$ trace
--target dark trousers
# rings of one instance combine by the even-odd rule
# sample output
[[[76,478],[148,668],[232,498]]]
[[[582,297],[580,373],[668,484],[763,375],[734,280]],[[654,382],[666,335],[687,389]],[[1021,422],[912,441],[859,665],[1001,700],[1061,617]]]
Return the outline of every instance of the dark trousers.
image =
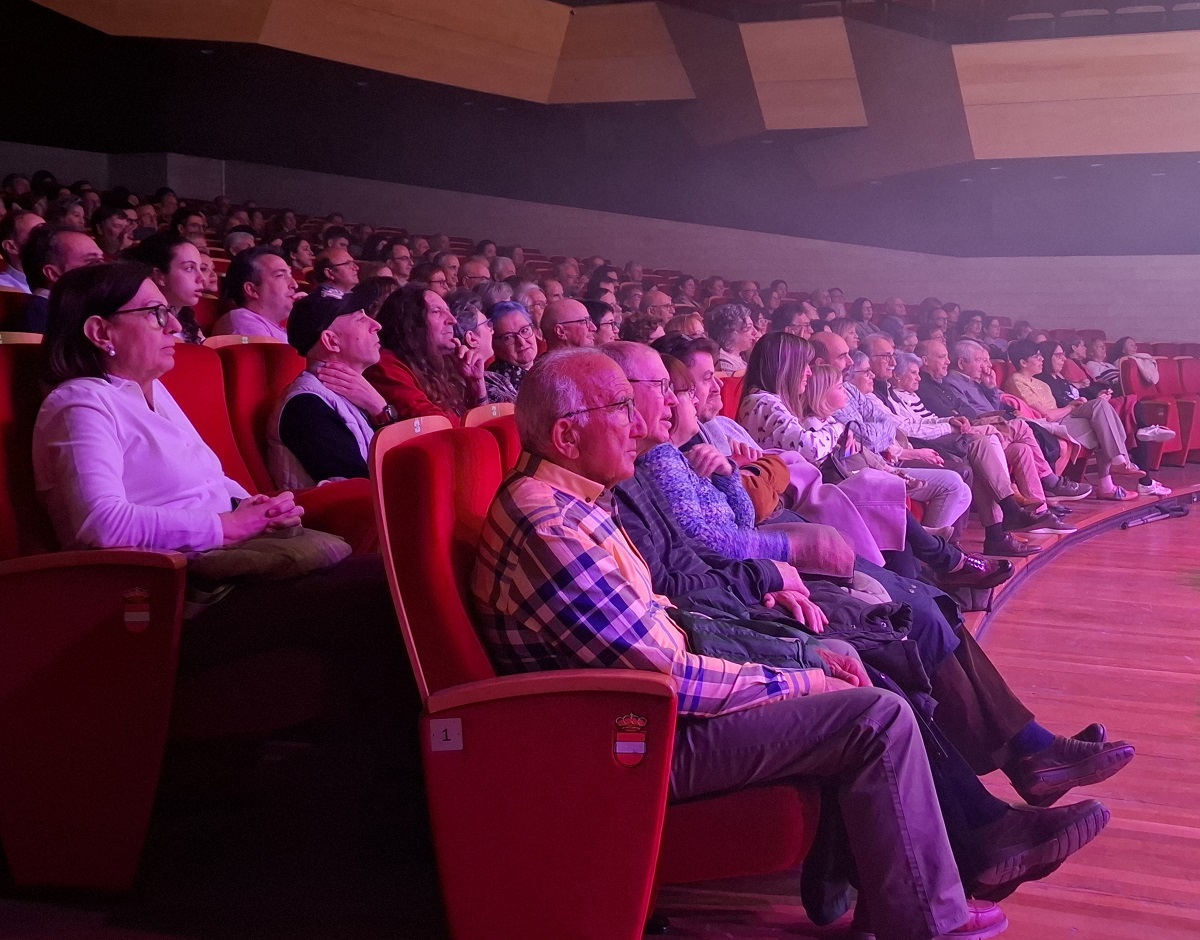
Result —
[[[886,690],[868,687],[781,701],[714,718],[681,720],[676,736],[671,783],[672,799],[681,800],[772,781],[786,783],[800,777],[818,777],[840,809],[860,886],[859,911],[879,940],[928,940],[957,926],[966,919],[965,900],[917,720],[905,699]]]
[[[920,563],[927,565],[937,573],[948,572],[957,565],[962,556],[961,551],[944,539],[929,533],[910,512],[906,512],[906,549],[902,551],[892,551],[884,552],[886,567],[902,577],[915,578],[920,574]]]

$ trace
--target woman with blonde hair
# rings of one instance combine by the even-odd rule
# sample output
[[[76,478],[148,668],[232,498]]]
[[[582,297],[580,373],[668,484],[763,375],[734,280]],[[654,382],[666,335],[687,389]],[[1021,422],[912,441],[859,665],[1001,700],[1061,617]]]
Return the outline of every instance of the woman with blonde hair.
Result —
[[[703,316],[698,313],[678,314],[666,323],[665,328],[666,334],[680,333],[689,338],[696,338],[706,336]]]
[[[851,427],[842,426],[832,415],[847,404],[840,371],[830,366],[813,366],[814,353],[810,343],[790,334],[775,331],[762,338],[750,353],[737,420],[760,446],[767,450],[796,451],[821,470],[827,480],[843,478],[836,484],[868,526],[890,569],[909,578],[919,573],[918,559],[931,567],[943,587],[992,587],[1011,577],[1012,563],[991,561],[963,553],[942,537],[926,531],[907,509],[907,481],[862,449]]]

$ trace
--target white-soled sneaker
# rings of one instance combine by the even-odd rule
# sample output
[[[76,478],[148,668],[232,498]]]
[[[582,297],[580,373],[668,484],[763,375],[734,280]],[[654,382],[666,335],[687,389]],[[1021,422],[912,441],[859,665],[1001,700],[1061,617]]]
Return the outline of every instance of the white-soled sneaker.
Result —
[[[1136,436],[1139,441],[1148,442],[1163,442],[1171,440],[1177,435],[1172,429],[1157,425],[1141,428],[1136,432]]]
[[[1138,484],[1138,492],[1140,496],[1166,496],[1171,495],[1172,490],[1155,480],[1151,480],[1150,484]]]

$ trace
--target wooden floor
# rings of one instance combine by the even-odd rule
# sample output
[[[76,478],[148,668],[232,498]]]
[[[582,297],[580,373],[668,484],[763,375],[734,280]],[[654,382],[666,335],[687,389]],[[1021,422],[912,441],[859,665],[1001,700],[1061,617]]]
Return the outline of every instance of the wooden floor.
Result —
[[[1087,529],[1059,545],[1057,537],[1033,537],[1048,549],[1005,588],[998,613],[974,615],[967,621],[1014,688],[1051,729],[1070,734],[1095,719],[1138,746],[1138,758],[1115,778],[1085,792],[1108,801],[1114,816],[1106,832],[1044,882],[1024,886],[1004,904],[1011,923],[1005,940],[1200,940],[1200,594],[1200,510],[1189,518],[1088,537]],[[355,817],[354,773],[326,780],[326,769],[345,761],[313,760],[291,755],[255,805],[159,807],[135,891],[118,898],[0,898],[0,940],[441,940],[445,937],[427,835],[421,829],[420,794],[407,794],[401,804],[413,813],[385,827]],[[663,890],[659,909],[670,916],[671,936],[689,940],[827,940],[845,931],[818,930],[807,922],[798,903],[798,876],[789,875]],[[1075,504],[1071,518],[1097,531],[1117,513],[1150,507],[1151,500],[1119,505],[1088,500]],[[1200,467],[1161,472],[1159,477],[1179,492],[1200,490]],[[381,846],[358,835],[364,828],[373,834],[404,832]],[[997,795],[1013,798],[1005,781],[988,779]]]

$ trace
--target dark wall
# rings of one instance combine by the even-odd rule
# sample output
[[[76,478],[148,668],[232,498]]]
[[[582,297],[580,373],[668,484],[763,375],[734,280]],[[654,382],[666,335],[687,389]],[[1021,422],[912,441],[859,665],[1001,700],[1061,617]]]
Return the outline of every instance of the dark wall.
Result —
[[[1200,251],[1200,237],[1193,222],[1200,207],[1200,165],[1188,154],[1167,177],[1151,176],[1161,157],[1114,161],[1102,172],[1085,173],[1088,161],[1005,163],[1001,172],[974,165],[835,191],[821,190],[806,176],[793,150],[802,137],[780,133],[714,150],[696,147],[675,119],[676,105],[542,106],[392,76],[263,47],[107,37],[25,0],[4,0],[5,58],[9,86],[0,139],[107,152],[173,152],[263,163],[447,189],[769,232],[955,255],[1166,254]]]

